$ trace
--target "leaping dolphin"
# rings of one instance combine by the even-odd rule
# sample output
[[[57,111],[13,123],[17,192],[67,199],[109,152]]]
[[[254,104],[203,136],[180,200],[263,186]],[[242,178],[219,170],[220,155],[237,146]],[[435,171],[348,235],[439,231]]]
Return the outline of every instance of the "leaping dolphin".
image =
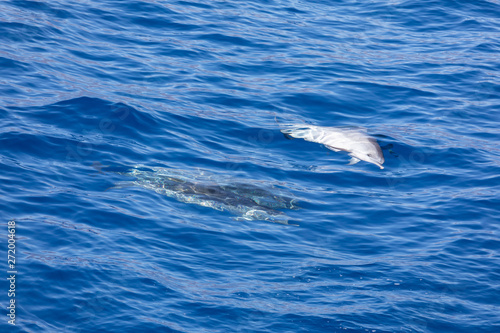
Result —
[[[376,140],[372,138],[366,133],[366,129],[359,128],[324,127],[309,125],[282,125],[281,132],[294,138],[301,138],[307,141],[323,144],[328,148],[336,152],[343,151],[348,152],[352,158],[348,165],[352,165],[357,163],[361,160],[374,164],[384,169],[382,165],[385,161],[382,151]]]

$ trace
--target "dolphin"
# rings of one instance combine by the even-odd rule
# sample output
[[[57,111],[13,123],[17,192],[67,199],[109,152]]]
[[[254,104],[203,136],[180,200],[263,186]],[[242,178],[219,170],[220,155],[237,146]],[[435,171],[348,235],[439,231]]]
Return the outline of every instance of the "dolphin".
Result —
[[[148,189],[163,195],[174,198],[181,202],[199,205],[221,211],[227,211],[237,216],[235,220],[239,221],[250,220],[261,220],[284,224],[288,224],[289,217],[277,209],[298,209],[297,200],[289,193],[273,186],[261,187],[249,180],[245,182],[235,182],[231,179],[202,171],[193,171],[154,167],[147,167],[139,165],[126,172],[117,172],[121,175],[135,178],[134,180],[117,183],[113,188],[122,188],[130,186],[136,186]]]
[[[362,128],[323,127],[310,125],[284,125],[285,129],[280,129],[282,133],[293,138],[301,138],[307,141],[323,144],[328,148],[336,152],[343,151],[347,152],[352,157],[348,165],[352,165],[357,163],[361,160],[374,164],[384,169],[382,165],[385,161],[382,151],[377,141],[366,134],[366,129]]]

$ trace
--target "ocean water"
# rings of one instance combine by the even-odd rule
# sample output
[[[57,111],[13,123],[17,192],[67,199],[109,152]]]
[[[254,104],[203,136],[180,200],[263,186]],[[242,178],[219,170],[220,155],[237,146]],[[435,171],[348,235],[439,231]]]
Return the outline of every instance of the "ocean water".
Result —
[[[9,0],[0,2],[0,246],[2,254],[0,281],[0,332],[500,332],[500,1],[430,0],[422,1],[382,0],[138,1],[33,1]],[[335,127],[352,126],[365,128],[381,147],[385,158],[384,169],[363,161],[349,166],[349,155],[301,139],[289,140],[279,131],[281,122]],[[15,266],[9,267],[8,254],[14,254]],[[9,317],[11,300],[15,301],[14,317]],[[285,217],[277,221],[262,216],[271,216]],[[262,209],[267,215],[253,214]]]

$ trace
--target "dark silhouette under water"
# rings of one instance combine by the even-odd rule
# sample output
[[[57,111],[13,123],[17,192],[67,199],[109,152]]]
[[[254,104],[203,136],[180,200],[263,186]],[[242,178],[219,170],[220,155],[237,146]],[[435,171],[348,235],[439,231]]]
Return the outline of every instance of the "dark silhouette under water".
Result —
[[[298,209],[297,200],[284,190],[274,187],[263,187],[250,182],[233,182],[229,179],[202,171],[197,172],[165,168],[137,167],[120,174],[137,178],[132,181],[120,182],[116,187],[139,186],[173,198],[179,201],[198,205],[222,211],[227,211],[237,216],[235,220],[264,220],[279,223],[288,224],[289,217],[278,209]]]

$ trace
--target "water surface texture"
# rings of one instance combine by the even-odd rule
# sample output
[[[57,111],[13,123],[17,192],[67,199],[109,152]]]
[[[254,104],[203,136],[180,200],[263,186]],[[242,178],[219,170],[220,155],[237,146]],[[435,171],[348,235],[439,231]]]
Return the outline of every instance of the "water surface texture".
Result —
[[[0,2],[0,245],[2,255],[0,280],[1,332],[500,332],[500,1],[447,0],[409,1],[398,0],[184,1],[35,1],[9,0]],[[215,180],[210,186],[245,194],[226,205],[247,205],[256,197],[247,193],[244,184],[264,189],[258,200],[281,202],[275,189],[285,190],[301,209],[269,208],[268,214],[285,214],[288,225],[263,219],[238,219],[239,213],[187,202],[144,186],[118,186],[124,182],[142,181],[129,172],[139,165],[152,170],[189,170],[190,175],[208,173],[237,182]],[[280,123],[332,127],[361,127],[381,145],[385,169],[364,161],[350,166],[348,155],[302,139],[289,140],[280,131]],[[16,224],[16,326],[8,324],[7,224],[12,219]],[[205,199],[216,201],[212,192]]]

